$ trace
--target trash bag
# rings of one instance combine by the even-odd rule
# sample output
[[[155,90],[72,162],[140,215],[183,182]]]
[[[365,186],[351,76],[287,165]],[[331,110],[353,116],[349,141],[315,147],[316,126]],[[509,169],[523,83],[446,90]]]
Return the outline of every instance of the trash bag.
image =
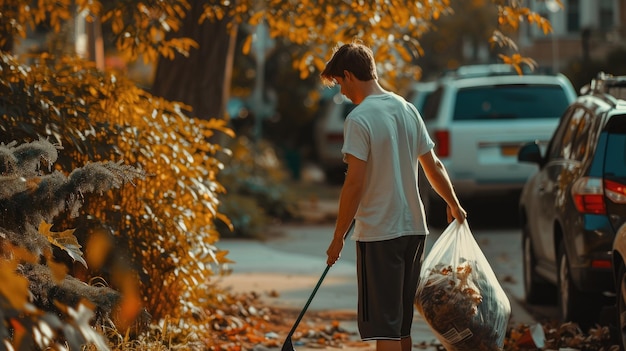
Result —
[[[427,322],[438,339],[448,351],[493,351],[502,350],[511,309],[509,300],[499,283],[490,265],[472,234],[467,221],[460,225],[455,219],[443,232],[425,258],[423,263],[415,301],[416,308]]]

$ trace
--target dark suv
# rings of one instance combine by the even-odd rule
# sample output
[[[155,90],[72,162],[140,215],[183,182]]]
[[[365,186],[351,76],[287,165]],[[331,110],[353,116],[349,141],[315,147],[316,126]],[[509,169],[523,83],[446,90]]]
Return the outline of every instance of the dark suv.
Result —
[[[583,326],[590,326],[597,322],[604,304],[611,301],[615,293],[615,287],[613,275],[612,246],[617,231],[626,218],[626,102],[611,95],[613,89],[626,85],[625,77],[613,77],[602,73],[587,86],[581,90],[582,94],[568,108],[562,116],[558,126],[550,140],[545,155],[541,154],[539,146],[534,143],[523,145],[518,154],[518,161],[537,163],[539,169],[526,183],[522,191],[519,207],[522,232],[524,283],[526,299],[528,303],[545,303],[555,298],[555,290],[563,321],[574,321]]]

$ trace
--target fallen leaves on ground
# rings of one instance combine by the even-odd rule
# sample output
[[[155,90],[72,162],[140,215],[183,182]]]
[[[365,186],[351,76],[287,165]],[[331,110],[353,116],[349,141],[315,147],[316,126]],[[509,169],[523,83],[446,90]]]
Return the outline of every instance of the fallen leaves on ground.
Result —
[[[258,293],[251,292],[244,294],[223,294],[220,307],[210,313],[211,327],[216,332],[209,342],[213,351],[240,351],[245,350],[264,351],[268,349],[281,349],[301,310],[267,306],[263,304]],[[605,326],[594,326],[585,334],[576,323],[545,323],[541,325],[543,332],[543,347],[539,348],[527,338],[532,325],[522,324],[508,327],[503,351],[559,350],[565,348],[580,351],[620,351],[620,347],[615,344],[615,337],[611,337],[609,327]],[[315,349],[368,348],[372,343],[362,342],[356,333],[345,328],[345,323],[356,321],[356,313],[349,311],[307,311],[305,316],[298,326],[291,339],[295,348],[302,347]],[[441,344],[421,342],[413,345],[413,349],[434,350],[444,350]]]
[[[250,350],[262,346],[268,348],[281,348],[300,311],[291,309],[263,306],[257,293],[252,292],[245,294],[231,294],[222,296],[221,307],[210,313],[211,325],[215,332],[214,337],[210,342],[212,350]],[[329,347],[340,348],[345,345],[356,346],[360,345],[367,346],[368,344],[355,341],[355,335],[342,327],[341,321],[357,319],[355,314],[342,312],[337,313],[313,311],[307,311],[306,320],[302,320],[291,338],[295,347],[324,348]]]
[[[584,333],[576,323],[567,322],[569,323],[557,324],[545,323],[541,325],[543,333],[541,340],[536,340],[544,345],[539,349],[533,339],[529,338],[531,325],[522,324],[509,328],[504,346],[504,351],[522,351],[545,350],[562,350],[567,348],[567,350],[590,351],[619,351],[620,347],[615,342],[615,338],[611,336],[609,327],[597,325],[589,329],[588,333]]]

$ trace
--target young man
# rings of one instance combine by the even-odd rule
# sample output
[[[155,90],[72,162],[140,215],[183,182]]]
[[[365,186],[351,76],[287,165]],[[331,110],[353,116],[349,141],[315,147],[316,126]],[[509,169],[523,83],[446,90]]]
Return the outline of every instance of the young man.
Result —
[[[376,351],[410,351],[412,347],[411,332],[415,297],[424,250],[424,242],[428,231],[417,182],[419,162],[432,186],[448,205],[447,212],[449,222],[453,218],[463,223],[467,213],[460,205],[444,166],[433,152],[434,143],[429,136],[419,113],[414,106],[401,97],[379,86],[372,50],[360,43],[350,43],[337,48],[321,74],[322,80],[328,85],[339,84],[344,95],[358,106],[347,116],[344,126],[344,144],[342,150],[348,168],[339,201],[339,211],[333,238],[327,250],[327,263],[332,266],[339,258],[344,245],[344,236],[354,218],[355,225],[352,237],[357,243],[358,315],[359,332],[363,340],[376,340]]]

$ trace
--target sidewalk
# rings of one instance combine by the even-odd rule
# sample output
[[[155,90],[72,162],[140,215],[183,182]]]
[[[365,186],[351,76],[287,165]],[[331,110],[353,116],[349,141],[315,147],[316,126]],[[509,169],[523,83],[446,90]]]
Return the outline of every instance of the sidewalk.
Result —
[[[300,311],[308,299],[325,268],[325,251],[332,235],[333,224],[321,219],[332,217],[336,210],[336,201],[319,201],[314,204],[302,204],[302,206],[315,206],[314,217],[302,224],[282,225],[274,229],[280,234],[264,242],[249,240],[238,240],[230,239],[221,241],[217,244],[222,249],[229,250],[229,258],[236,262],[232,267],[234,273],[222,278],[221,285],[229,288],[234,292],[247,292],[254,291],[260,293],[262,301],[269,306],[278,307],[289,307]],[[327,311],[353,313],[356,317],[356,303],[357,299],[355,247],[348,241],[341,258],[330,270],[307,311]],[[437,340],[422,317],[416,311],[412,332],[414,350],[436,350]],[[513,323],[535,324],[533,318],[512,297],[511,302]],[[354,334],[354,339],[358,340],[356,321],[341,321],[340,326]],[[354,351],[374,350],[373,342],[360,347],[348,346],[343,350]],[[312,351],[307,347],[294,345],[298,351]],[[306,313],[299,327],[304,327],[306,323]]]

